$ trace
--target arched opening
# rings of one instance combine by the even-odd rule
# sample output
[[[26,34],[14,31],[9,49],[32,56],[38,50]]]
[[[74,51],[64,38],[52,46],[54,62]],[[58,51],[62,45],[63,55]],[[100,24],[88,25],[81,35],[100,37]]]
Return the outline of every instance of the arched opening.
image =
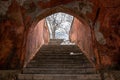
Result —
[[[50,35],[50,40],[60,40],[63,42],[60,44],[64,44],[65,46],[65,44],[69,45],[73,43],[70,43],[70,42],[69,38],[70,40],[69,36],[70,38],[69,32],[70,34],[70,30],[72,26],[73,18],[75,18],[71,15],[65,13],[59,12],[60,13],[56,13],[51,15],[47,17],[46,18],[46,24],[48,27]]]
[[[71,10],[62,6],[58,6],[60,7],[56,7],[52,9],[46,11],[40,14],[39,15],[33,23],[31,27],[30,28],[31,31],[29,35],[28,33],[27,49],[27,51],[25,63],[26,65],[29,61],[29,60],[33,58],[33,57],[43,44],[47,44],[48,43],[50,38],[49,33],[49,31],[45,24],[45,20],[44,18],[54,13],[61,12],[63,12],[71,15],[75,17],[74,18],[72,26],[70,30],[70,40],[71,42],[75,42],[76,46],[77,44],[78,46],[81,50],[92,63],[93,63],[94,59],[95,61],[94,57],[95,58],[93,50],[92,39],[91,30],[88,24],[87,20],[84,15],[80,14],[79,15]],[[36,37],[34,36],[39,35],[39,40],[38,37],[33,39],[32,37]],[[39,33],[35,32],[38,31],[39,31]],[[30,47],[31,46],[33,47]]]

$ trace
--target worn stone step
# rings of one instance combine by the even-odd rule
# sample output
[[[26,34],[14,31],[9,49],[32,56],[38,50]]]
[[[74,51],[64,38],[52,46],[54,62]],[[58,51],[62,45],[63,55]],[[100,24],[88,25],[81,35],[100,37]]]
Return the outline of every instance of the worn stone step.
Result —
[[[47,61],[52,62],[56,61],[55,62],[59,61],[72,62],[76,62],[74,61],[79,62],[91,62],[89,60],[85,59],[81,59],[77,58],[79,59],[75,58],[65,58],[67,59],[63,58],[54,58],[50,57],[46,58],[41,57],[39,58],[34,58],[30,61],[33,62],[38,62],[42,61],[40,62]]]
[[[81,74],[77,74],[79,75],[73,74],[65,74],[67,75],[61,74],[53,74],[55,75],[49,74],[19,74],[18,76],[19,80],[101,80],[100,76],[98,75],[100,74],[85,74],[87,75]]]
[[[44,52],[37,53],[36,56],[42,56],[40,55],[51,56],[59,56],[64,55],[77,56],[81,56],[85,57],[86,56],[82,53],[76,52],[56,52],[56,53],[53,51],[54,52],[50,51],[52,52],[48,51],[44,51]]]
[[[80,49],[74,49],[70,48],[72,49],[68,48],[60,48],[62,49],[58,48],[47,48],[45,49],[41,49],[37,52],[43,52],[47,51],[56,52],[60,51],[61,52],[81,52]]]
[[[93,68],[83,69],[48,69],[34,68],[27,68],[23,69],[23,74],[29,73],[33,74],[37,74],[35,73],[40,74],[91,74],[96,72]]]
[[[69,67],[73,66],[74,68],[74,66],[87,67],[93,67],[93,65],[89,63],[85,64],[49,64],[43,63],[45,64],[38,63],[40,64],[32,63],[30,64],[28,64],[27,67],[52,67],[65,66],[69,66]]]
[[[99,74],[98,74],[93,66],[85,56],[85,55],[82,54],[78,46],[74,45],[71,46],[67,45],[45,45],[43,46],[42,46],[33,59],[27,65],[22,71],[22,74],[19,74],[18,77],[19,80],[100,80],[100,78]]]
[[[61,62],[65,63],[63,62],[74,63],[89,63],[89,61],[84,59],[83,60],[75,59],[53,59],[55,58],[51,59],[41,59],[41,57],[38,61],[37,58],[35,61],[33,58],[33,61],[32,59],[30,63],[35,63],[42,62],[40,63],[45,62],[54,62],[52,63],[57,62]]]
[[[64,56],[50,56],[40,55],[42,56],[37,56],[32,59],[32,60],[45,59],[57,59],[70,60],[75,60],[73,59],[78,60],[80,60],[78,61],[83,60],[89,60],[85,57],[79,56],[66,56],[68,55]]]
[[[88,59],[86,57],[78,56],[65,55],[64,56],[62,55],[58,55],[60,56],[56,55],[50,56],[42,55],[41,56],[37,56],[32,59],[67,59],[65,60],[70,59],[77,59],[79,60],[84,59]]]
[[[25,68],[41,68],[54,69],[52,68],[57,69],[74,69],[72,68],[76,69],[80,69],[93,68],[93,66],[87,66],[83,65],[79,66],[80,65],[76,66],[72,66],[60,65],[53,65],[55,66],[51,65],[47,66],[48,65],[41,65],[39,66],[28,66]]]
[[[52,63],[47,62],[49,63],[45,62],[44,63],[38,62],[29,62],[31,63],[28,63],[28,65],[31,64],[35,65],[33,64],[44,65],[48,65],[46,64],[51,65],[72,65],[70,66],[77,65],[92,65],[92,64],[88,62],[84,63],[86,62],[75,63],[69,64],[71,63],[61,63],[63,62],[59,63],[55,62],[57,63],[50,62]]]
[[[37,56],[42,55],[48,55],[46,56],[51,55],[57,55],[55,56],[60,55],[69,55],[73,56],[77,55],[79,56],[83,56],[85,55],[81,52],[79,52],[75,51],[77,52],[73,51],[75,52],[71,51],[70,52],[66,51],[62,52],[61,50],[61,52],[55,51],[41,51],[36,54]],[[72,53],[72,54],[71,55],[71,53]]]
[[[60,45],[61,46],[57,45],[47,45],[43,46],[39,49],[44,50],[50,49],[48,50],[53,49],[51,50],[60,49],[65,49],[63,50],[68,49],[74,49],[72,50],[76,49],[74,50],[80,50],[80,48],[76,46],[72,46]]]
[[[54,46],[56,47],[50,47],[52,46],[48,47],[47,46],[45,47],[41,47],[40,50],[71,50],[75,51],[76,50],[80,51],[81,50],[77,47],[66,47],[62,46],[60,47]]]
[[[49,54],[43,53],[44,54],[40,53],[36,54],[36,58],[38,56],[45,56],[45,57],[49,56],[53,57],[51,56],[56,57],[69,57],[67,56],[72,57],[76,57],[74,58],[79,57],[81,58],[86,56],[82,54],[75,55],[74,53],[73,55],[69,53],[61,54],[63,53],[59,52],[57,53],[47,53]]]
[[[32,70],[26,71],[24,69],[23,74],[29,73],[30,74],[91,74],[95,73],[95,71],[91,71],[81,70],[35,70],[37,71]]]
[[[61,48],[59,49],[64,48],[70,48],[75,49],[73,48],[77,49],[78,48],[79,50],[79,47],[75,45],[44,45],[40,48],[42,49],[49,48],[47,49],[52,48]]]
[[[57,63],[58,62],[54,63],[56,62],[52,63],[54,62],[49,63],[51,62],[46,63],[48,62],[40,63],[41,62],[35,63],[34,62],[32,64],[32,62],[27,65],[38,66],[47,65],[45,66],[50,65],[48,66],[53,65],[64,65],[71,66],[75,66],[88,65],[93,65],[89,63],[71,63],[73,64],[67,63],[61,63],[63,62],[59,63],[61,62]]]
[[[84,64],[91,63],[87,60],[79,60],[81,61],[75,60],[77,61],[73,60],[68,59],[70,60],[64,60],[60,59],[62,60],[56,59],[46,59],[42,60],[44,59],[41,59],[37,60],[33,60],[29,63],[28,64],[34,63],[33,64],[35,63],[38,64],[42,63],[41,64],[47,63],[48,64],[62,64],[60,63],[65,64]]]
[[[93,71],[97,71],[93,68],[83,68],[85,69],[81,68],[77,69],[76,68],[70,69],[66,68],[68,69],[63,68],[65,69],[53,68],[23,68],[23,71],[27,70],[25,71],[31,71],[29,70],[34,71],[40,70],[39,71],[43,70],[47,71],[48,70],[53,71],[57,70],[55,71],[61,71],[66,70],[67,71],[72,70],[76,71],[74,70],[82,71],[80,70]]]
[[[55,61],[43,60],[42,61],[38,62],[40,61],[34,62],[30,62],[34,64],[34,63],[37,64],[78,64],[78,65],[82,63],[90,63],[87,61],[63,61],[57,60]]]
[[[66,56],[62,57],[57,56],[59,57],[56,56],[56,57],[51,56],[51,57],[40,56],[42,57],[36,57],[31,60],[32,62],[32,60],[35,61],[33,60],[38,61],[42,61],[40,60],[44,61],[42,60],[48,60],[52,61],[55,60],[60,61],[58,60],[63,61],[90,61],[88,59],[84,58],[77,57],[79,58],[71,57],[64,57]]]
[[[49,50],[51,51],[47,50],[41,50],[37,52],[40,53],[36,55],[41,55],[41,54],[45,55],[43,54],[48,55],[55,55],[53,54],[58,55],[70,55],[70,53],[78,54],[78,55],[83,53],[79,51],[68,50],[70,51],[66,50],[65,51],[57,50]]]
[[[48,50],[41,50],[37,52],[40,53],[47,53],[45,54],[50,53],[55,53],[53,54],[57,53],[55,54],[59,53],[64,54],[68,54],[72,52],[77,53],[83,53],[81,51],[77,50],[58,50],[60,49],[56,50],[57,49],[53,50],[49,49],[50,50],[46,49]]]
[[[74,63],[74,62],[86,64],[86,63],[90,63],[90,61],[84,59],[78,60],[80,59],[69,59],[71,58],[67,59],[61,59],[63,58],[59,59],[51,58],[45,58],[47,59],[39,58],[41,59],[37,58],[39,59],[34,59],[29,62],[31,63],[35,63],[40,62],[38,63],[43,62],[70,62]]]
[[[90,61],[83,59],[79,60],[81,59],[73,59],[67,58],[69,59],[60,58],[62,59],[49,58],[44,59],[42,58],[38,59],[40,58],[35,59],[31,60],[31,62],[47,62],[45,61],[54,62],[58,62],[56,61],[61,62],[78,62],[82,63],[86,62],[85,63]]]
[[[31,60],[42,60],[40,59],[47,60],[56,60],[54,59],[59,60],[74,60],[79,61],[84,60],[88,61],[89,60],[85,57],[81,57],[77,56],[73,57],[75,56],[38,56],[36,57],[35,57]]]
[[[78,48],[78,46],[74,45],[44,45],[41,47],[57,47],[55,46],[60,47],[62,46],[63,47],[73,47]]]

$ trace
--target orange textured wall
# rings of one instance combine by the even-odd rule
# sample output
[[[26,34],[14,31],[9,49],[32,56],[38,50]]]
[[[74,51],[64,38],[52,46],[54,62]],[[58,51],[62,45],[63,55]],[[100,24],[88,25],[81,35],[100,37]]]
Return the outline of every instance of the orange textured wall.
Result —
[[[116,65],[120,64],[120,57],[119,59],[120,55],[120,8],[118,7],[119,8],[115,7],[117,8],[108,8],[104,9],[107,11],[104,11],[105,14],[103,18],[101,18],[102,14],[103,15],[101,11],[100,15],[100,18],[98,18],[99,22],[101,23],[99,31],[104,35],[106,42],[106,44],[102,45],[98,43],[98,49],[101,56],[101,62],[103,65],[103,67],[108,65],[112,64],[112,66],[118,64]]]
[[[49,41],[49,35],[47,28],[43,28],[43,37],[40,38],[42,39],[40,39],[35,35],[38,35],[42,32],[35,32],[40,29],[37,26],[37,30],[35,26],[31,28],[31,25],[38,16],[36,16],[42,13],[44,14],[40,16],[39,15],[40,20],[46,16],[45,14],[51,13],[54,11],[49,11],[53,8],[60,6],[62,4],[64,7],[60,7],[60,9],[64,9],[65,13],[66,12],[72,11],[77,16],[81,17],[87,21],[89,25],[90,25],[95,28],[95,36],[97,40],[95,44],[93,45],[96,47],[95,54],[99,55],[100,60],[101,64],[98,66],[105,68],[105,66],[109,66],[113,65],[120,64],[120,14],[120,0],[87,0],[87,1],[92,3],[92,11],[84,15],[85,17],[80,16],[81,11],[79,7],[80,7],[79,2],[75,2],[72,0],[64,0],[66,1],[60,0],[53,0],[47,1],[45,2],[44,0],[38,1],[35,0],[35,2],[33,1],[27,2],[26,1],[24,5],[20,5],[16,0],[11,0],[10,6],[8,7],[3,5],[0,11],[5,11],[6,14],[1,16],[0,14],[0,69],[21,68],[24,62],[24,58],[28,62],[32,53],[30,52],[34,52],[34,49],[26,47],[26,41],[28,46],[28,42],[32,41],[34,46],[30,46],[33,44],[31,43],[30,42],[29,46],[30,47],[36,48],[37,43],[41,44],[46,43]],[[71,31],[71,41],[75,41],[79,46],[80,48],[91,61],[94,62],[97,57],[94,58],[93,54],[92,50],[93,51],[92,47],[93,43],[91,43],[90,31],[89,27],[85,24],[81,24],[77,19],[75,19]],[[6,3],[10,0],[1,0]],[[92,23],[99,23],[97,26]],[[97,11],[100,9],[99,13],[97,15]],[[84,1],[82,0],[74,0],[77,1]],[[68,9],[63,8],[67,6]],[[31,31],[33,33],[28,33]],[[3,4],[1,3],[0,3],[1,6]],[[37,41],[38,38],[40,41]],[[35,38],[35,40],[33,39],[31,38]],[[26,51],[27,49],[27,53],[26,55]],[[88,7],[85,8],[89,9]],[[43,25],[43,23],[40,24]],[[45,13],[43,12],[46,11]],[[87,19],[84,18],[86,17]],[[83,27],[80,26],[85,26]],[[27,59],[28,56],[28,61]]]
[[[34,25],[31,26],[29,32],[28,33],[26,47],[25,63],[25,65],[34,57],[36,53],[40,48],[42,45],[46,43],[47,44],[49,40],[49,36],[47,35],[49,35],[47,27],[45,27],[45,19],[42,19],[42,20],[38,22],[36,26]]]
[[[16,69],[21,67],[23,63],[24,59],[23,60],[24,56],[22,53],[22,47],[24,32],[24,27],[23,20],[21,12],[20,7],[16,2],[14,2],[9,6],[7,14],[8,15],[0,17],[0,69],[12,69],[16,68]]]
[[[85,52],[85,54],[92,63],[94,62],[94,56],[92,42],[91,31],[89,26],[88,25],[81,22],[76,18],[74,18],[73,24],[71,29],[70,32],[70,37],[71,41],[76,43],[82,51],[84,54]]]

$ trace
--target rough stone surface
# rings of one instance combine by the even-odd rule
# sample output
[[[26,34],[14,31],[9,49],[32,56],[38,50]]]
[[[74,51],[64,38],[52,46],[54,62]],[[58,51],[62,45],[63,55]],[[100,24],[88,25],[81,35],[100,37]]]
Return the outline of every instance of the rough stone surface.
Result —
[[[27,47],[26,50],[25,64],[25,65],[30,61],[28,60],[32,59],[35,54],[40,48],[43,44],[48,42],[49,37],[47,36],[48,34],[47,28],[45,28],[44,22],[45,24],[45,19],[44,19],[39,22],[38,23],[35,27],[34,25],[32,26],[31,27],[28,33],[26,47]],[[44,41],[45,39],[45,43]]]
[[[87,43],[82,43],[85,44],[82,50],[82,51],[91,56],[94,56],[93,60],[97,60],[97,63],[94,65],[98,65],[98,67],[103,67],[103,68],[111,66],[115,66],[119,64],[120,64],[120,26],[120,0],[79,0],[75,0],[75,2],[72,0],[50,0],[46,1],[40,0],[25,0],[27,1],[21,0],[21,4],[16,1],[17,0],[12,0],[10,4],[5,6],[2,6],[2,2],[6,2],[11,0],[0,0],[0,5],[0,15],[0,69],[9,68],[19,68],[23,66],[27,55],[26,49],[28,38],[28,34],[34,22],[34,26],[41,20],[47,16],[53,13],[61,11],[72,15],[82,22],[86,22],[89,26],[92,31],[94,31],[95,24],[98,22],[100,23],[100,26],[98,31],[91,34],[93,41],[93,43],[88,43],[94,45],[89,48],[93,49],[93,53],[96,55],[91,55],[88,49],[88,45],[86,48]],[[88,10],[87,12],[83,13],[79,10],[80,6],[76,6],[76,1],[78,1],[78,3],[81,3],[81,1],[92,4],[92,6],[88,7],[88,9],[82,11],[84,11]],[[101,42],[95,38],[94,37],[95,33],[102,35],[102,39],[103,41]],[[48,42],[47,36],[49,35],[45,34],[44,37],[45,42]],[[84,39],[89,39],[85,36],[82,36],[81,41],[84,41]],[[80,41],[78,36],[75,37],[76,41]],[[86,27],[85,30],[88,30],[85,34],[88,35],[89,31]],[[78,44],[81,48],[82,42],[78,42],[81,44]],[[48,32],[46,28],[43,32]],[[87,57],[90,59],[91,61],[91,57]],[[35,26],[33,30],[36,28]],[[104,45],[104,41],[105,39],[105,43]],[[32,55],[32,53],[29,54]]]
[[[17,75],[20,74],[20,70],[0,70],[0,80],[17,80]]]
[[[84,54],[85,52],[85,54],[90,60],[91,62],[93,58],[94,60],[94,56],[92,44],[92,40],[90,27],[88,25],[81,22],[76,18],[75,17],[73,23],[70,33],[70,37],[71,41],[76,43],[82,51]]]

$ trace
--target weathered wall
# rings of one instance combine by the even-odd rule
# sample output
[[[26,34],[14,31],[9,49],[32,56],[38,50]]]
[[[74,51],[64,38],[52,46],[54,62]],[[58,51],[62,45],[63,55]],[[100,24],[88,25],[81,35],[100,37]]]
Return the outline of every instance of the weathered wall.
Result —
[[[98,18],[98,22],[100,23],[99,32],[101,32],[103,34],[104,38],[106,41],[106,43],[104,44],[100,44],[98,41],[98,49],[101,56],[100,59],[101,57],[101,63],[104,64],[103,66],[104,67],[104,65],[109,65],[112,64],[112,66],[120,65],[120,57],[119,59],[120,55],[120,9],[119,7],[117,8],[108,8],[104,10],[106,10],[105,13],[104,17],[102,19],[100,18]],[[100,17],[102,16],[102,11],[100,14]]]
[[[5,14],[5,16],[2,15],[0,19],[0,69],[15,69],[23,67],[24,63],[29,61],[30,59],[40,47],[43,43],[47,44],[49,40],[49,33],[47,27],[48,26],[43,24],[45,23],[44,21],[46,20],[43,20],[37,24],[38,23],[32,23],[32,18],[30,16],[26,16],[25,13],[26,12],[24,8],[20,7],[20,6],[15,0],[11,2],[12,3],[8,6],[8,10],[7,13],[9,14]]]
[[[79,47],[84,54],[85,52],[85,54],[92,63],[94,63],[94,58],[95,58],[93,50],[92,39],[90,27],[86,24],[81,22],[81,21],[76,18],[75,17],[70,31],[70,38],[71,42],[75,42]]]
[[[99,57],[101,64],[98,66],[106,67],[104,66],[109,66],[117,64],[120,64],[120,58],[119,60],[120,54],[120,6],[120,0],[76,0],[75,2],[72,0],[52,0],[46,1],[32,0],[24,0],[23,2],[19,2],[19,0],[1,0],[0,3],[0,51],[0,68],[17,68],[23,65],[24,60],[25,58],[26,50],[26,46],[27,36],[31,26],[35,19],[37,18],[40,20],[56,11],[62,11],[71,14],[71,15],[83,18],[91,27],[94,27],[94,30],[96,42],[94,42],[95,54],[100,55]],[[75,38],[77,39],[80,45],[81,43],[79,37]],[[88,50],[88,47],[85,47],[87,48],[82,50],[84,51]],[[61,5],[65,7],[61,7],[57,8],[56,6],[62,6]],[[85,32],[81,32],[86,34],[88,33],[86,30]],[[47,34],[44,34],[44,37],[47,37]],[[98,61],[98,57],[95,56],[95,57]],[[46,43],[48,39],[45,38]],[[44,32],[47,31],[45,28]],[[85,36],[80,35],[80,36],[85,37]],[[82,28],[80,27],[80,29],[84,29]],[[84,44],[86,45],[86,41]],[[54,10],[51,9],[55,8],[54,9]],[[85,39],[87,38],[82,38]],[[87,54],[90,55],[92,54]]]
[[[45,45],[48,44],[48,43],[50,39],[50,34],[48,28],[48,26],[45,20],[44,28],[43,29],[43,33],[44,43]]]
[[[23,58],[25,57],[21,54],[22,52],[22,46],[24,31],[24,26],[22,17],[20,7],[15,1],[14,3],[12,3],[9,7],[7,12],[10,14],[8,14],[0,17],[0,69],[5,69],[10,68],[14,69],[15,68],[19,68],[21,67],[23,63]]]
[[[46,26],[45,28],[45,19],[44,19],[40,21],[39,21],[37,25],[32,25],[29,30],[27,38],[26,48],[25,61],[25,66],[30,60],[31,59],[35,56],[35,54],[40,48],[43,44],[48,42],[49,37],[45,35],[48,35],[47,28]]]
[[[100,64],[101,63],[99,66],[103,68],[108,67],[110,67],[120,65],[120,58],[119,60],[120,54],[120,0],[114,0],[116,1],[108,0],[104,0],[106,1],[101,0],[97,2],[98,1],[92,0],[91,1],[94,5],[93,4],[93,9],[92,13],[87,14],[89,19],[93,22],[91,23],[94,28],[96,40],[97,40],[96,44],[95,44],[97,48],[100,60]],[[98,10],[99,8],[99,12]]]

